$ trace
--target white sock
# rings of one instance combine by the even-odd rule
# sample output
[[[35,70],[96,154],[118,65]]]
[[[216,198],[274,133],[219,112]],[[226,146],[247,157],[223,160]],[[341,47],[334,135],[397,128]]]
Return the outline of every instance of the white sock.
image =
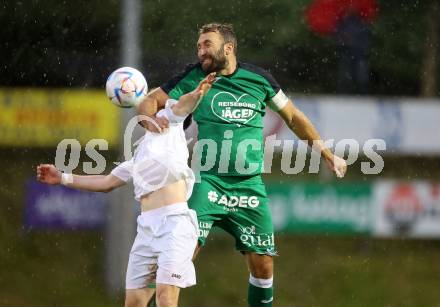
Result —
[[[273,275],[271,278],[267,279],[256,278],[254,277],[250,274],[249,279],[249,283],[254,286],[256,287],[263,288],[271,288],[273,284]]]

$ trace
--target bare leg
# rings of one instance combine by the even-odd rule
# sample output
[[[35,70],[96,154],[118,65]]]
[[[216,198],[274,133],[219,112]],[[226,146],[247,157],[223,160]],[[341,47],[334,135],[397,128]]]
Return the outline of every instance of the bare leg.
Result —
[[[150,297],[147,302],[147,303],[150,302],[150,299],[154,293],[155,290],[156,290],[156,298],[155,296],[156,303],[158,307],[162,307],[159,302],[159,285],[161,285],[161,287],[165,287],[170,285],[158,284],[157,283],[156,288],[157,289],[148,289],[153,291]],[[203,246],[197,245],[197,247],[195,248],[192,260],[194,260],[200,251],[202,247]],[[178,287],[174,287],[177,288],[176,306],[177,306],[179,291],[178,292],[179,288]],[[165,289],[165,293],[172,292],[171,290],[167,289]],[[170,296],[173,296],[173,294],[170,294]],[[165,305],[163,306],[167,306],[169,305]],[[175,286],[170,286],[173,287]],[[173,306],[175,305],[170,305]],[[146,306],[145,304],[144,306]]]
[[[142,288],[140,289],[126,289],[125,307],[145,307],[155,292],[155,289],[147,288]]]
[[[157,284],[156,287],[156,303],[158,307],[177,307],[178,305],[178,301],[180,288],[176,286],[165,284]]]
[[[264,279],[271,278],[273,275],[273,257],[268,255],[264,255],[253,253],[245,253],[245,257],[248,268],[250,272],[255,278],[259,278]]]
[[[266,255],[262,255],[254,253],[246,253],[245,256],[248,268],[250,272],[248,294],[248,303],[250,307],[271,307],[273,304],[273,257]]]

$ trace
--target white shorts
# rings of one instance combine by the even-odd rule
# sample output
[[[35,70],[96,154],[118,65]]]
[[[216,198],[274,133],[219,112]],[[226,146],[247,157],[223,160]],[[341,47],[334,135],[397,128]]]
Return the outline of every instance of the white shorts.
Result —
[[[196,284],[196,278],[194,266],[192,260],[193,254],[196,247],[198,235],[198,225],[195,211],[189,209],[186,202],[174,204],[144,212],[137,218],[137,234],[130,253],[127,270],[126,279],[126,289],[134,289],[145,288],[151,283],[156,283],[173,285],[182,288],[188,287]]]

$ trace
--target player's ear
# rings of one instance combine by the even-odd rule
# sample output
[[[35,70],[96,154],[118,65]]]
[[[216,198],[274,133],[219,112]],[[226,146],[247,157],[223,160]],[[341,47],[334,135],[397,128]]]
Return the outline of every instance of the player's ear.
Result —
[[[232,43],[225,43],[224,46],[225,55],[229,55],[234,53],[234,47]]]

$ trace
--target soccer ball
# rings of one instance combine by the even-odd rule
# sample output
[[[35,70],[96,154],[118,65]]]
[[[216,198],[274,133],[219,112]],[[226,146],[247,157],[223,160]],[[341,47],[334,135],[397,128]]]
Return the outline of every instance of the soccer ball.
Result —
[[[136,106],[140,103],[147,93],[148,89],[147,81],[146,80],[142,73],[135,69],[130,67],[122,67],[111,73],[106,82],[106,93],[111,102],[119,107],[128,108]]]

